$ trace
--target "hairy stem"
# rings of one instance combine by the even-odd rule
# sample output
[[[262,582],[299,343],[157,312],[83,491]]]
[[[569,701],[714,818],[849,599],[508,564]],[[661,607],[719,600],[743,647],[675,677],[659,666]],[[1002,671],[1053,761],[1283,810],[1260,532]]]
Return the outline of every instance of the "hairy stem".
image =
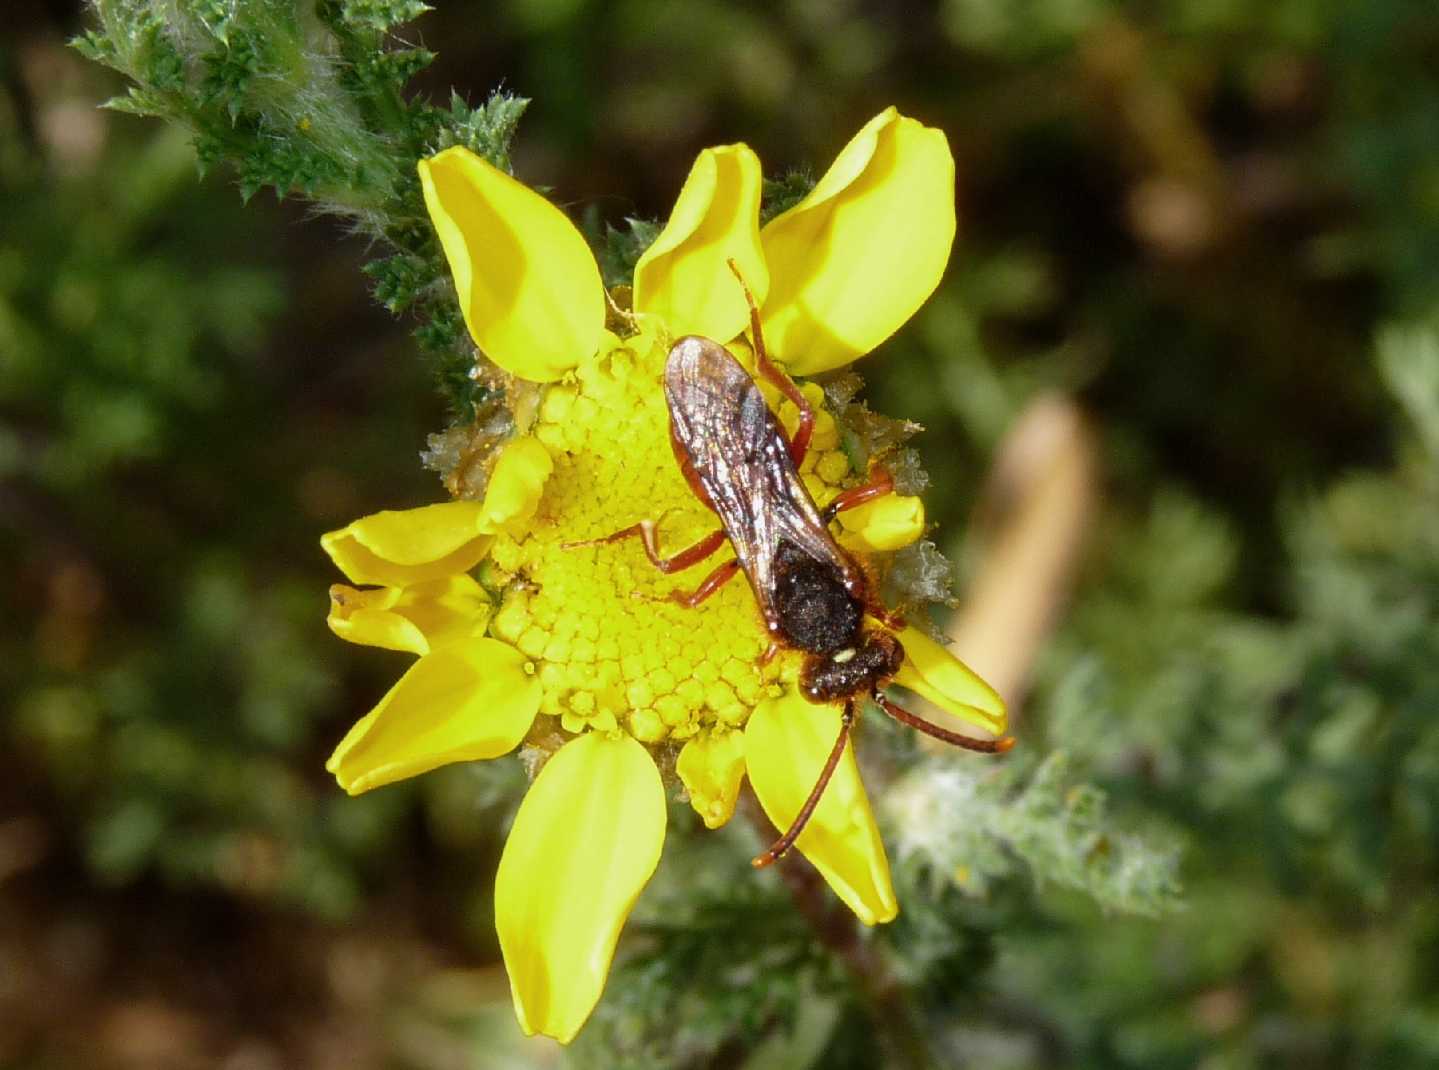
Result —
[[[865,1003],[885,1056],[884,1064],[916,1070],[934,1070],[937,1064],[926,1040],[921,1021],[906,989],[880,948],[863,936],[859,921],[846,907],[833,899],[816,869],[794,850],[775,865],[784,881],[799,912],[805,919],[821,944],[836,956]],[[774,839],[774,829],[749,790],[744,791],[744,811],[766,845]]]

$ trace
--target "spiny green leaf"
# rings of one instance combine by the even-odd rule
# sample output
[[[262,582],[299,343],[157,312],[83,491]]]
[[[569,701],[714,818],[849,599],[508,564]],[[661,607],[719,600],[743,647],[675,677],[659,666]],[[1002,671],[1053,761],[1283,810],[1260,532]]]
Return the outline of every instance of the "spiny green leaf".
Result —
[[[89,29],[71,39],[69,45],[84,57],[109,66],[113,66],[117,54],[115,46],[107,36],[97,30]]]
[[[435,60],[435,53],[423,48],[415,48],[381,52],[369,53],[356,60],[353,68],[356,79],[374,91],[399,91],[417,74],[429,66]]]
[[[654,221],[630,218],[625,220],[624,229],[605,224],[600,240],[592,242],[598,249],[597,255],[606,286],[628,285],[632,278],[635,265],[660,232],[661,224]]]
[[[167,113],[166,106],[158,96],[132,86],[126,94],[113,97],[102,103],[101,107],[118,112],[144,116],[161,116]]]
[[[1170,845],[1156,845],[1111,823],[1105,794],[1095,786],[1073,781],[1068,753],[1056,750],[1024,779],[1012,765],[980,771],[945,759],[932,759],[912,769],[891,791],[884,805],[898,828],[901,858],[943,882],[955,880],[970,894],[984,896],[993,882],[1013,874],[1021,862],[1038,885],[1053,884],[1084,892],[1106,909],[1155,917],[1179,906],[1178,852]],[[934,823],[926,815],[962,804],[964,822]]]
[[[420,0],[339,0],[339,19],[353,28],[384,32],[398,25],[412,21],[433,8]]]
[[[411,307],[420,296],[421,291],[434,277],[434,266],[419,257],[409,254],[400,254],[371,262],[362,269],[375,280],[374,295],[390,312],[398,314]]]
[[[529,103],[528,99],[514,96],[503,91],[495,91],[483,105],[473,109],[457,94],[452,94],[447,125],[440,130],[434,152],[457,144],[463,145],[502,169],[509,170],[508,146],[517,125]]]
[[[806,170],[795,170],[787,173],[778,179],[765,179],[762,188],[761,222],[766,222],[792,207],[804,198],[814,186],[814,177]]]

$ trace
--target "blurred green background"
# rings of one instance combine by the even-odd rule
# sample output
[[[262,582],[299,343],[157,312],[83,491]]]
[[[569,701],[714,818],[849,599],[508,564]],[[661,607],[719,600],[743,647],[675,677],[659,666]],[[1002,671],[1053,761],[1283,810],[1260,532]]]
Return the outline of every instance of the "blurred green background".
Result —
[[[1056,856],[1002,824],[1043,785],[991,785],[983,864],[955,846],[963,872],[900,883],[905,915],[880,938],[912,991],[935,1065],[986,1067],[1419,1067],[1439,1065],[1439,117],[1439,10],[1419,0],[1152,0],[943,0],[937,3],[445,0],[401,34],[440,53],[417,90],[480,100],[499,84],[534,100],[514,145],[516,173],[588,219],[663,218],[698,148],[744,139],[773,173],[822,168],[856,128],[888,103],[947,131],[959,162],[961,235],[944,286],[909,328],[861,367],[875,410],[919,421],[939,546],[960,564],[960,648],[1017,700],[1017,733],[1034,758],[1059,748],[1073,776],[1104,792],[1114,825],[1179,853],[1184,905],[1151,918],[1126,913],[1146,890],[1048,872],[1060,859],[1127,858],[1123,841],[1086,823],[1087,787],[1050,800],[1075,833]],[[87,23],[77,2],[12,0],[0,16],[0,1067],[168,1068],[599,1066],[778,1067],[880,1065],[861,1004],[818,956],[756,1000],[735,968],[797,925],[775,882],[730,885],[715,910],[664,928],[704,838],[674,835],[596,1021],[569,1054],[518,1039],[493,932],[489,883],[523,778],[517,762],[454,768],[350,801],[322,771],[329,749],[404,667],[404,657],[343,645],[323,625],[331,569],[317,535],[368,511],[422,504],[444,493],[418,456],[447,415],[407,329],[372,302],[359,266],[373,253],[340,224],[263,193],[243,207],[228,173],[199,178],[184,134],[95,107],[122,83],[65,46]],[[900,871],[919,830],[983,823],[959,798],[921,813],[880,805]],[[725,880],[750,882],[739,828]],[[872,784],[904,786],[902,761],[870,770]]]

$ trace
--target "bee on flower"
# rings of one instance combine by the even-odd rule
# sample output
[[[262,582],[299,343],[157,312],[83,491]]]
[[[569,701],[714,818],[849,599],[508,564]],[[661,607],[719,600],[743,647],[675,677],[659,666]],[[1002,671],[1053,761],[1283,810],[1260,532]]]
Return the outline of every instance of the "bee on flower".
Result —
[[[612,536],[651,522],[665,546],[688,547],[714,532],[718,521],[676,463],[663,379],[670,346],[685,335],[713,340],[754,373],[759,339],[788,376],[810,376],[841,367],[875,349],[914,313],[938,285],[954,238],[954,164],[944,135],[889,108],[859,131],[804,200],[760,227],[761,164],[745,144],[707,148],[696,160],[664,229],[634,267],[629,330],[607,329],[607,296],[594,258],[580,233],[553,204],[462,147],[420,162],[423,192],[475,344],[506,374],[536,385],[537,404],[516,415],[516,433],[496,450],[483,501],[459,500],[365,517],[321,540],[352,586],[333,587],[329,624],[343,639],[413,653],[417,661],[341,742],[327,766],[347,792],[359,793],[453,762],[497,758],[540,735],[566,738],[542,766],[518,810],[496,874],[496,924],[521,1028],[569,1042],[598,1002],[621,927],[661,856],[668,796],[653,752],[678,747],[676,773],[693,808],[710,829],[730,820],[744,779],[779,830],[803,824],[794,843],[865,925],[890,921],[898,911],[883,847],[847,736],[849,705],[805,697],[798,650],[774,650],[752,588],[734,581],[679,605],[723,556],[665,573],[652,567],[653,545]],[[896,682],[993,734],[1005,731],[1005,705],[991,688],[923,632],[903,627]],[[797,475],[820,508],[866,480],[840,448],[840,431],[814,383],[781,389],[756,377],[781,424],[793,435],[803,409],[816,409]],[[838,514],[834,538],[860,562],[917,541],[925,525],[920,500],[890,491]]]

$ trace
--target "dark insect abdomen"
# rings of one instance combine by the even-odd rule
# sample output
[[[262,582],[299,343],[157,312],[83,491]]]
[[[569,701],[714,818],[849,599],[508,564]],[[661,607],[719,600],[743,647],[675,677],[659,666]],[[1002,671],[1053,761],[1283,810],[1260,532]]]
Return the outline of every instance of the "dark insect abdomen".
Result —
[[[848,592],[841,577],[833,567],[808,556],[789,543],[781,541],[775,556],[775,578],[773,600],[785,640],[792,646],[816,654],[831,654],[856,644],[863,615],[863,605]]]

